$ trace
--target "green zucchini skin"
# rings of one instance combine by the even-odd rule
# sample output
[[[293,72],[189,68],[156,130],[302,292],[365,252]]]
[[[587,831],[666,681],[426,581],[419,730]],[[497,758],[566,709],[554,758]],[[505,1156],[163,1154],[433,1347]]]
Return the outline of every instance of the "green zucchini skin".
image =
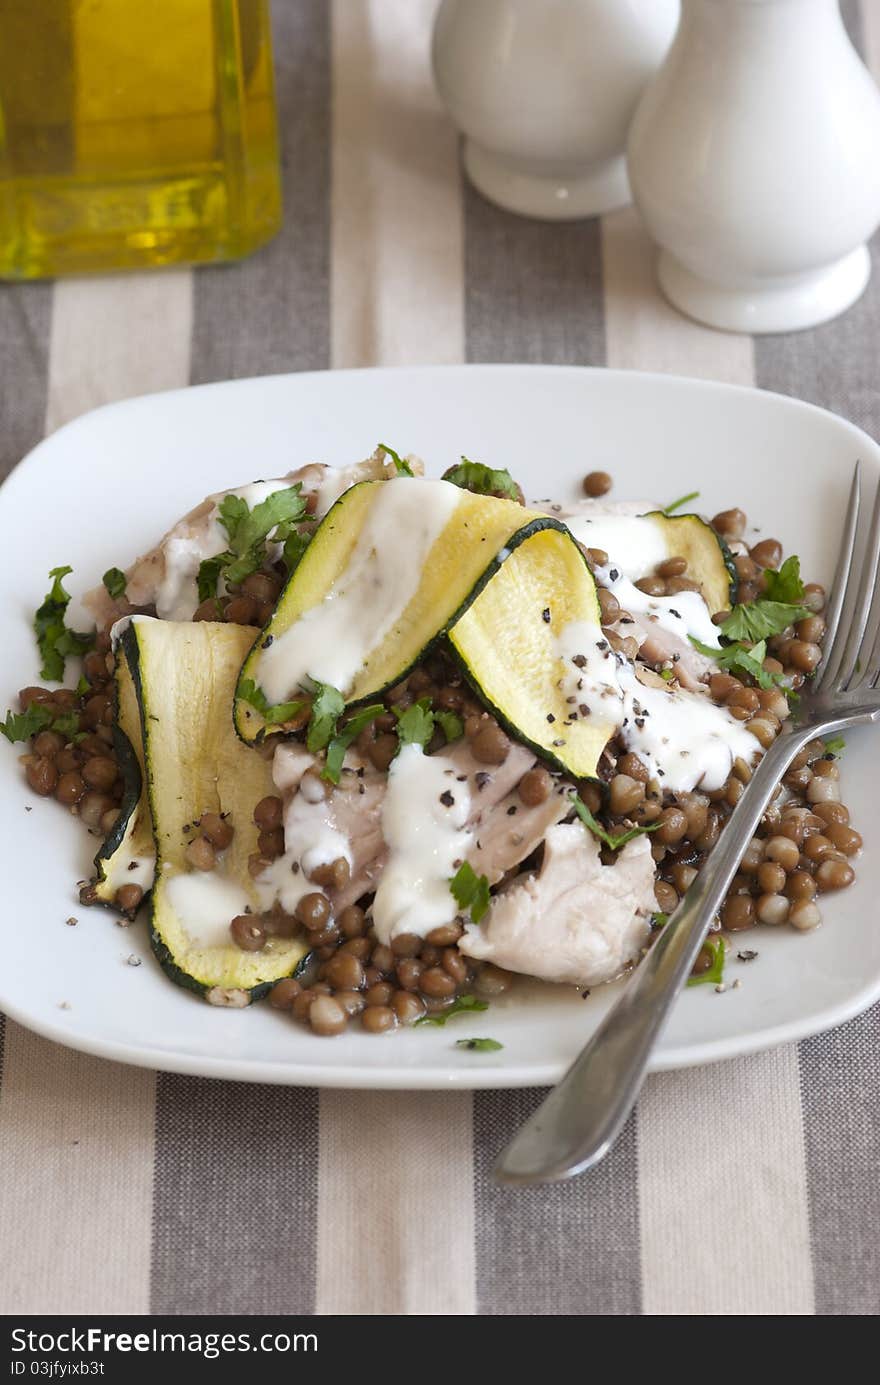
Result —
[[[698,525],[709,534],[718,550],[720,561],[726,571],[729,609],[733,607],[737,599],[739,580],[733,556],[726,542],[704,518],[694,512],[689,512],[679,515],[667,515],[662,511],[650,511],[644,517],[662,522],[664,528],[668,527],[674,531],[675,527],[683,523],[692,523]],[[689,571],[688,575],[694,576],[698,581],[700,575]]]
[[[149,938],[152,951],[165,975],[177,986],[204,1000],[214,987],[203,983],[178,966],[171,950],[158,932],[151,925]],[[248,988],[247,992],[252,1003],[265,997],[282,976]],[[304,973],[312,961],[312,953],[308,951],[287,975],[296,978]]]
[[[199,943],[189,930],[199,920],[177,911],[167,892],[169,879],[186,871],[184,822],[191,822],[203,811],[231,812],[236,834],[224,858],[222,876],[245,890],[253,907],[257,903],[247,867],[247,854],[255,848],[259,829],[253,823],[253,807],[271,786],[271,771],[263,760],[241,746],[232,729],[232,695],[240,659],[251,637],[246,627],[207,622],[197,624],[139,620],[124,632],[119,651],[127,662],[139,710],[144,747],[145,774],[157,860],[156,876],[150,902],[150,943],[155,956],[170,981],[209,1001],[214,990],[241,991],[251,1003],[284,977],[299,974],[309,953],[302,938],[290,939],[260,954],[245,954],[232,943]]]
[[[416,651],[408,662],[402,665],[386,683],[361,697],[350,701],[347,706],[355,708],[382,697],[412,672],[436,646],[444,640],[447,632],[461,617],[481,593],[500,567],[507,556],[524,541],[541,530],[551,529],[568,534],[565,524],[551,516],[538,516],[517,530],[489,562],[458,608],[448,617],[429,640]],[[261,728],[252,739],[242,735],[239,718],[235,715],[234,722],[238,736],[248,747],[262,744],[266,738],[266,728]],[[239,683],[266,633],[264,628],[257,637],[248,652],[242,667]],[[298,736],[296,732],[279,732],[273,728],[271,735],[289,739]],[[278,600],[278,606],[282,602],[287,583]]]
[[[153,857],[153,840],[151,824],[146,821],[149,809],[139,758],[125,725],[132,735],[141,736],[140,716],[129,669],[124,657],[117,664],[115,696],[116,719],[113,729],[113,740],[117,761],[121,768],[124,788],[119,817],[94,857],[95,877],[82,893],[83,902],[94,903],[114,910],[133,920],[139,908],[124,910],[115,902],[118,889],[132,880],[129,871],[131,862],[140,860],[145,868],[149,857]],[[137,883],[143,888],[145,899],[153,883],[155,863],[153,858],[150,869],[141,871]]]

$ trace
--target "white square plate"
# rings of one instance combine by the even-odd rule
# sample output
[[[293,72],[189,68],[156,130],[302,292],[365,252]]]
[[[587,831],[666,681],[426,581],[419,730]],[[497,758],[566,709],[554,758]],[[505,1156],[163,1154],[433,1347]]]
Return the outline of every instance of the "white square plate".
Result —
[[[854,461],[861,457],[869,483],[880,473],[880,448],[862,432],[829,412],[768,393],[668,377],[578,368],[489,366],[338,372],[238,381],[132,400],[88,414],[41,443],[0,490],[0,524],[5,550],[2,580],[4,699],[11,704],[19,687],[35,681],[38,666],[29,622],[54,564],[72,563],[71,591],[85,591],[111,565],[124,566],[206,493],[315,461],[347,464],[369,453],[380,438],[424,457],[428,471],[438,474],[461,454],[511,470],[529,496],[575,496],[585,471],[604,468],[615,477],[615,496],[667,502],[697,488],[706,514],[739,504],[762,532],[801,554],[807,580],[829,579]],[[152,959],[143,921],[124,931],[107,911],[78,906],[74,881],[88,875],[95,842],[53,802],[34,798],[16,769],[14,748],[3,745],[0,784],[0,824],[5,860],[0,946],[0,1007],[17,1020],[57,1042],[120,1061],[206,1076],[280,1083],[382,1088],[499,1087],[553,1083],[616,995],[612,986],[583,1000],[570,990],[525,984],[484,1014],[377,1039],[354,1030],[329,1042],[310,1034],[262,1004],[245,1011],[213,1009],[168,982]],[[683,993],[654,1057],[655,1070],[708,1062],[789,1041],[845,1021],[880,996],[880,933],[874,916],[880,881],[875,845],[878,744],[868,729],[849,736],[842,769],[844,797],[868,842],[852,889],[822,901],[824,923],[812,934],[762,927],[733,940],[726,993],[699,986]],[[505,1046],[492,1054],[456,1050],[454,1040],[475,1035],[493,1036]],[[736,960],[737,943],[760,954],[747,964]]]

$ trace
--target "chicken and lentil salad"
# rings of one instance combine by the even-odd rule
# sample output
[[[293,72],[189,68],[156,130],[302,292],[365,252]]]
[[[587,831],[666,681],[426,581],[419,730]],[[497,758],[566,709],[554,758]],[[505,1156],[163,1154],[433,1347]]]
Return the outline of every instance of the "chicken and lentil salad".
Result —
[[[83,660],[76,687],[26,686],[0,726],[8,740],[29,743],[21,762],[31,791],[53,797],[100,839],[93,879],[81,885],[81,903],[107,905],[130,920],[147,904],[152,947],[167,976],[216,1005],[242,1007],[259,998],[325,1037],[357,1024],[373,1035],[483,1009],[520,974],[588,990],[635,966],[701,868],[753,771],[821,657],[825,593],[772,538],[746,544],[746,516],[736,507],[707,520],[691,509],[696,493],[670,505],[611,499],[611,476],[589,472],[580,501],[526,500],[509,473],[463,459],[436,481],[384,443],[366,461],[345,469],[316,465],[208,497],[127,569],[111,568],[84,600],[95,628],[79,633],[66,624],[68,568],[58,568],[34,622],[45,682],[62,682],[68,658]],[[814,740],[795,758],[746,853],[690,982],[721,984],[726,936],[764,924],[808,931],[820,924],[819,896],[850,885],[861,840],[840,797],[838,740]]]

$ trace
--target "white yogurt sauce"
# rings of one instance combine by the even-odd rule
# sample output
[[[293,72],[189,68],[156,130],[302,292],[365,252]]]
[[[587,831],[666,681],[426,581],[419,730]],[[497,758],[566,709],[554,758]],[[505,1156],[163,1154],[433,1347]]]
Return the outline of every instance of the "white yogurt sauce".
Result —
[[[353,862],[351,844],[347,836],[336,829],[328,819],[329,800],[310,792],[302,778],[303,756],[289,755],[295,780],[287,778],[286,762],[288,758],[285,747],[279,747],[272,767],[277,787],[294,791],[285,806],[283,819],[285,850],[255,881],[262,907],[267,909],[279,902],[286,913],[293,913],[299,900],[308,892],[322,892],[308,877],[316,867],[344,858],[351,866]],[[307,756],[308,764],[313,763],[313,757]]]
[[[170,534],[163,547],[165,570],[155,598],[157,614],[163,620],[188,620],[199,603],[196,579],[201,562],[222,552],[228,547],[228,536],[218,519],[220,500],[230,494],[245,500],[251,510],[270,495],[290,487],[289,480],[258,481],[224,493],[202,519],[196,521],[189,533]]]
[[[225,945],[231,942],[229,926],[233,918],[246,912],[250,906],[250,901],[244,889],[225,878],[218,872],[198,872],[175,875],[166,881],[165,888],[169,903],[184,925],[186,933],[196,948],[206,948]]]
[[[623,575],[634,580],[643,577],[670,556],[662,529],[649,518],[614,514],[584,515],[563,513],[560,517],[577,540],[587,547],[604,551]]]
[[[382,831],[389,850],[389,860],[382,875],[373,904],[373,924],[380,941],[386,944],[399,933],[413,933],[423,937],[435,927],[451,922],[458,910],[448,884],[472,843],[473,836],[465,827],[472,805],[467,784],[458,782],[453,762],[441,755],[425,756],[418,745],[405,744],[391,765],[382,815]]]
[[[760,746],[756,738],[725,709],[712,702],[706,695],[680,690],[647,687],[638,681],[633,665],[611,651],[598,626],[576,621],[564,628],[557,642],[557,652],[565,667],[563,690],[588,707],[590,714],[614,721],[627,748],[640,756],[652,776],[659,779],[663,787],[681,793],[699,786],[710,791],[724,785],[736,757],[751,763]]]
[[[711,648],[720,648],[718,629],[713,623],[707,604],[699,592],[682,591],[671,596],[650,596],[643,592],[627,577],[622,574],[615,562],[596,570],[597,581],[615,595],[623,610],[632,614],[645,615],[649,621],[676,635],[687,643],[690,635]]]
[[[448,482],[413,478],[395,478],[380,486],[347,566],[320,604],[310,609],[261,654],[258,679],[271,704],[285,702],[310,678],[347,693],[371,652],[375,649],[400,617],[417,588],[432,547],[461,500],[462,491]]]

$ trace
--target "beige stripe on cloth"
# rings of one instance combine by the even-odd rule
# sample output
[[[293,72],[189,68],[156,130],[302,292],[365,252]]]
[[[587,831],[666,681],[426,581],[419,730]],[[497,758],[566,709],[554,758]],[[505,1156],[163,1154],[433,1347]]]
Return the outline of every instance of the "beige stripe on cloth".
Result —
[[[703,1069],[660,1075],[648,1081],[638,1108],[639,1185],[644,1313],[665,1315],[746,1314],[809,1314],[813,1303],[803,1122],[796,1047]],[[632,208],[603,218],[603,252],[608,365],[666,371],[748,385],[754,383],[752,340],[747,336],[715,332],[688,321],[665,304],[653,283],[653,252]]]
[[[332,313],[334,366],[461,361],[463,354],[461,204],[454,135],[440,113],[431,86],[427,52],[433,0],[337,0],[333,7],[334,109],[333,146]],[[472,1105],[470,1093],[374,1093],[323,1091],[320,1098],[316,1311],[320,1314],[472,1314],[475,1310]]]
[[[104,1061],[58,1047],[8,1021],[6,1031],[0,1113],[0,1218],[5,1244],[15,1250],[0,1259],[0,1304],[6,1313],[133,1313],[149,1311],[155,1084],[153,1073]],[[188,383],[191,322],[191,277],[188,271],[58,283],[53,293],[46,428],[52,429],[95,406],[117,398]]]

